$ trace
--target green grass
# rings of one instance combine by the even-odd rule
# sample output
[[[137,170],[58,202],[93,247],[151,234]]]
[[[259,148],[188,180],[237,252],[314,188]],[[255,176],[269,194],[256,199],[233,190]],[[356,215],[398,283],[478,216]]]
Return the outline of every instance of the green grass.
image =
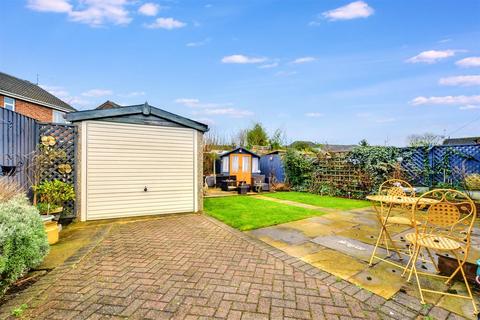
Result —
[[[367,207],[372,205],[369,201],[342,198],[338,197],[324,196],[303,192],[279,192],[275,193],[269,193],[263,195],[270,197],[284,200],[288,200],[321,207],[342,210],[348,210]]]
[[[204,202],[204,211],[209,215],[237,229],[244,231],[284,223],[291,221],[298,220],[314,216],[319,216],[325,214],[320,211],[302,208],[273,202],[266,200],[256,199],[249,196],[232,196],[230,197],[206,198]]]

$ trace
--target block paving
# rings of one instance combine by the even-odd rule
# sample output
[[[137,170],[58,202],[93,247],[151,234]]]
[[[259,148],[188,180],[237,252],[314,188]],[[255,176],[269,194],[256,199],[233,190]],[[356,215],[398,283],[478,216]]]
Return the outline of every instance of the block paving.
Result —
[[[56,268],[18,296],[10,300],[0,307],[0,318],[13,318],[10,314],[12,309],[24,303],[29,306],[22,317],[34,319],[378,319],[459,319],[455,315],[437,307],[419,307],[407,295],[398,301],[384,299],[318,269],[204,215],[188,214],[107,226],[101,230],[88,246],[81,249],[60,267]]]

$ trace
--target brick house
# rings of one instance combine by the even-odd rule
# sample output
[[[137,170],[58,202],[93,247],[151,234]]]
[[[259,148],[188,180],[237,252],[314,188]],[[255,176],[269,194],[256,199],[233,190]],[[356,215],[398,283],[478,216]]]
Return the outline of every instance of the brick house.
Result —
[[[0,107],[5,108],[35,119],[41,122],[58,123],[65,123],[64,115],[70,112],[77,111],[73,107],[40,87],[28,81],[20,79],[4,73],[0,72]]]

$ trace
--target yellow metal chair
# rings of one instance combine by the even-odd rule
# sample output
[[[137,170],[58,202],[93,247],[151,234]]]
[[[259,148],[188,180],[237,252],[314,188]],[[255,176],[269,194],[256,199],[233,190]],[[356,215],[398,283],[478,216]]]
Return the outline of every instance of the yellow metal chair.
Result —
[[[426,193],[419,197],[416,204],[412,209],[412,217],[420,223],[415,225],[415,232],[409,233],[405,237],[411,244],[411,257],[403,274],[410,268],[408,280],[409,282],[413,273],[415,276],[421,300],[421,303],[425,303],[423,293],[427,292],[463,298],[471,300],[475,314],[479,314],[463,267],[467,259],[470,250],[471,240],[471,233],[476,217],[476,207],[473,201],[465,194],[456,190],[444,189],[438,189]],[[456,259],[458,266],[452,274],[448,276],[418,272],[416,265],[420,251],[426,251],[438,272],[438,267],[435,263],[432,252],[450,253]],[[468,296],[433,290],[423,288],[419,280],[419,275],[444,278],[446,285],[460,272],[468,292]],[[431,206],[425,212],[419,204],[422,198],[432,198],[439,201]]]
[[[369,264],[371,266],[375,258],[376,259],[398,265],[375,255],[378,248],[382,243],[382,239],[388,255],[390,250],[388,243],[390,242],[397,254],[399,259],[402,260],[403,258],[400,254],[399,250],[395,244],[395,242],[391,237],[387,228],[393,225],[398,225],[413,226],[413,221],[411,215],[410,207],[405,205],[399,205],[405,210],[405,215],[399,216],[390,216],[391,211],[394,206],[393,204],[385,204],[380,201],[380,207],[374,206],[379,220],[382,225],[382,227],[370,259]],[[378,195],[382,196],[405,197],[415,197],[415,190],[413,186],[406,181],[399,179],[390,179],[381,184],[379,188]]]

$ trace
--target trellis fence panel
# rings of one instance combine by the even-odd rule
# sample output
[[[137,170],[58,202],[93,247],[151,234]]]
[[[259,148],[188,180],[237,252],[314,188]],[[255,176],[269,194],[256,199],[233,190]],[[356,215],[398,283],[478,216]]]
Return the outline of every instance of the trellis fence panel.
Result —
[[[75,156],[75,149],[76,127],[72,125],[46,124],[39,124],[39,139],[43,136],[53,136],[56,142],[55,147],[65,152],[65,159],[59,159],[50,167],[42,172],[41,180],[51,180],[58,179],[70,184],[74,184],[75,168],[74,164]],[[63,173],[58,170],[58,166],[62,164],[70,164],[73,171],[67,174]]]
[[[6,176],[17,183],[26,190],[29,188],[32,172],[28,165],[35,152],[38,139],[38,125],[35,120],[4,108],[0,108],[0,162],[1,170],[0,175]]]
[[[480,173],[480,145],[469,145],[447,146],[440,145],[428,148],[405,148],[402,150],[409,154],[409,158],[402,161],[402,165],[411,181],[416,184],[420,184],[431,187],[431,186],[443,183],[454,185],[460,184],[465,176],[471,174]]]

